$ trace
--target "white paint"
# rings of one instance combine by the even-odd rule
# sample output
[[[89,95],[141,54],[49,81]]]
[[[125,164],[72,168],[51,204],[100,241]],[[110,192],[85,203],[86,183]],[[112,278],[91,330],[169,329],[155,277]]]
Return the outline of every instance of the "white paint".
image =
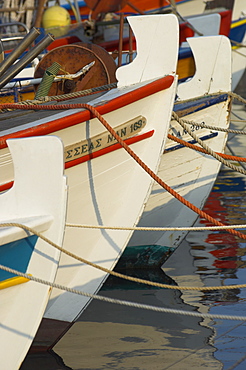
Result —
[[[220,36],[207,36],[188,38],[187,40],[192,50],[194,57],[196,69],[195,74],[191,80],[183,84],[179,84],[178,89],[178,95],[179,99],[186,99],[191,98],[209,93],[213,93],[219,91],[231,91],[231,47],[229,39],[227,37],[218,35]]]
[[[157,171],[165,143],[170,122],[172,110],[176,92],[177,80],[175,73],[178,53],[178,24],[174,15],[162,16],[133,17],[129,20],[134,24],[134,32],[140,40],[136,43],[140,48],[136,69],[121,69],[120,88],[111,90],[100,98],[90,101],[91,105],[101,105],[115,98],[124,99],[125,94],[136,90],[154,80],[165,75],[174,75],[174,83],[167,89],[151,95],[104,115],[109,124],[114,128],[140,115],[146,117],[146,125],[141,133],[153,131],[153,135],[149,138],[131,145],[132,149],[153,171]],[[135,226],[141,215],[150,193],[152,184],[152,179],[134,160],[123,148],[65,170],[69,185],[67,223],[96,225]],[[129,241],[132,231],[123,231],[67,228],[66,228],[63,246],[66,250],[109,269],[114,267]],[[97,292],[105,281],[107,274],[62,254],[57,272],[56,283],[93,294]],[[53,289],[44,317],[56,320],[74,321],[90,302],[90,298],[76,295],[56,289]],[[54,133],[62,139],[64,146],[70,145],[100,134],[106,131],[98,119],[94,118],[89,122],[82,122],[78,124]],[[1,150],[2,159],[1,163],[0,182],[5,183],[6,177],[11,178],[11,163],[5,150]],[[170,35],[166,52],[158,53],[163,45],[163,35],[161,31]],[[69,116],[82,110],[66,110],[61,114],[55,114],[52,119]],[[45,118],[25,125],[21,129],[45,123]],[[154,34],[147,36],[141,32],[147,29]],[[13,132],[21,128],[11,128],[3,133]],[[158,60],[153,60],[153,54],[158,56]],[[51,118],[46,118],[46,122],[51,122]]]
[[[243,45],[235,48],[232,48],[232,66],[233,70],[232,81],[232,91],[234,91],[235,90],[243,75],[245,71],[246,65],[246,31],[243,39],[241,43]]]
[[[133,62],[117,69],[116,73],[116,77],[118,80],[118,87],[129,85],[156,78],[160,78],[167,74],[175,73],[176,69],[178,50],[177,46],[178,40],[178,24],[177,17],[173,15],[156,15],[148,16],[138,16],[128,17],[128,20],[135,36],[136,40],[137,55]]]
[[[25,225],[34,226],[39,230],[45,230],[42,235],[62,246],[65,223],[67,191],[66,179],[63,175],[63,148],[61,140],[53,136],[42,137],[8,140],[8,145],[13,159],[15,175],[13,188],[0,195],[0,207],[1,211],[0,222],[24,222]],[[1,367],[5,370],[13,370],[18,369],[24,359],[39,326],[50,295],[50,287],[31,281],[25,283],[0,290],[0,359]],[[60,255],[59,251],[39,238],[36,244],[28,265],[26,273],[53,282],[56,274]],[[7,237],[6,242],[10,242],[11,234],[14,240],[22,237],[24,232],[18,233],[14,227],[0,229],[0,236],[2,233]]]
[[[168,185],[192,204],[201,209],[210,193],[222,163],[212,157],[185,147],[174,151],[163,154],[158,172],[158,176]],[[231,66],[231,48],[227,38],[222,36],[192,38],[188,40],[195,55],[197,74],[188,82],[178,85],[178,96],[182,99],[195,99],[198,95],[202,96],[210,93],[230,90]],[[149,198],[138,226],[143,227],[191,227],[199,216],[158,185],[154,184]],[[153,245],[169,247],[176,249],[188,233],[184,231],[175,231],[154,232],[134,232],[128,246],[136,248],[138,246]],[[230,100],[228,100],[187,115],[182,119],[197,122],[204,122],[207,124],[227,128],[230,122],[229,110]],[[227,136],[227,132],[218,132],[217,136],[206,141],[207,145],[215,152],[224,153]],[[211,130],[201,129],[197,132],[198,136],[211,134]],[[182,132],[182,128],[176,121],[172,119],[171,126]],[[168,139],[165,148],[176,145]],[[188,133],[185,139],[190,140]],[[171,129],[169,134],[174,134]]]

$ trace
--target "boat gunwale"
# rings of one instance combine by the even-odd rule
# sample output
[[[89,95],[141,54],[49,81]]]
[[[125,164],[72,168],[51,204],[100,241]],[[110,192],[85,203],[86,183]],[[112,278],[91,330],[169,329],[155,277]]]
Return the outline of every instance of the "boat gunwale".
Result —
[[[148,80],[144,85],[138,86],[136,83],[134,90],[128,91],[107,101],[97,105],[95,107],[100,114],[103,115],[121,108],[159,92],[168,89],[174,83],[174,75],[168,75],[149,82]],[[57,131],[76,125],[94,118],[93,114],[89,110],[83,109],[82,111],[70,114],[64,117],[51,120],[51,121],[34,126],[35,121],[33,122],[33,126],[22,130],[20,125],[15,127],[16,131],[11,133],[0,136],[0,149],[7,148],[6,140],[10,138],[15,138],[37,136],[51,134]],[[23,109],[31,109],[29,105]],[[123,88],[118,90],[122,92]]]

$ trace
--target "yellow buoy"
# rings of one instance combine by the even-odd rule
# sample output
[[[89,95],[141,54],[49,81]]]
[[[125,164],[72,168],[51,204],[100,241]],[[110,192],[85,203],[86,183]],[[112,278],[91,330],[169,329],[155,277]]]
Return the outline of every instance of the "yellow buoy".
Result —
[[[55,37],[58,37],[63,35],[67,33],[69,29],[69,26],[71,22],[71,20],[69,12],[64,8],[60,6],[56,5],[52,6],[46,10],[45,11],[42,18],[42,25],[45,30],[52,33]]]

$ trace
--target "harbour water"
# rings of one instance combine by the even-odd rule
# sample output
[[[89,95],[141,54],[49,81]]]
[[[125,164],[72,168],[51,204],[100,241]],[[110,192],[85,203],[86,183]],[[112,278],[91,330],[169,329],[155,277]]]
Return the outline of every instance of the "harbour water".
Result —
[[[246,321],[204,318],[158,312],[116,304],[93,300],[79,319],[53,349],[50,353],[28,354],[20,370],[60,370],[64,369],[85,370],[117,369],[122,370],[164,370],[209,369],[242,370],[246,369]],[[198,287],[246,284],[246,241],[224,231],[206,231],[191,231],[185,240],[160,270],[146,271],[142,270],[135,273],[138,277],[175,286],[193,286]],[[246,288],[202,292],[177,289],[163,289],[126,281],[110,276],[99,294],[108,297],[149,305],[203,313],[246,316]],[[222,222],[230,225],[239,224],[246,224],[246,177],[223,166],[204,209],[208,213]],[[227,154],[233,149],[238,156],[245,157],[245,137],[230,135],[228,143]],[[237,116],[246,120],[246,106],[241,104],[234,104],[233,108],[235,120],[232,124],[243,129],[246,122],[236,122]],[[195,226],[208,226],[207,221],[199,218]],[[245,97],[244,91],[238,89],[238,93]]]

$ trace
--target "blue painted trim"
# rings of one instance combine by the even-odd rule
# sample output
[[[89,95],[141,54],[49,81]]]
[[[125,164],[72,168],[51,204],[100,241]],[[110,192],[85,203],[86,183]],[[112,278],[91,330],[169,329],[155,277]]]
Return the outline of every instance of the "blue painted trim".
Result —
[[[178,145],[175,145],[167,149],[165,149],[165,152],[169,152],[172,151],[185,147],[185,146],[181,144],[176,144]],[[218,136],[218,133],[217,132],[209,135],[206,135],[202,137],[199,137],[201,138],[199,139],[204,141],[212,138]],[[198,142],[194,140],[189,140],[191,141],[186,141],[191,144],[195,144]]]
[[[221,94],[223,95],[215,96],[203,97],[199,99],[193,100],[188,102],[180,103],[175,103],[174,107],[174,111],[177,112],[189,109],[189,114],[202,110],[210,106],[217,104],[226,100],[228,96],[227,94]],[[184,145],[180,144],[175,145],[170,148],[166,149],[165,148],[165,152],[168,152],[179,149],[184,147]],[[200,137],[201,140],[207,140],[217,136],[218,134],[217,132],[206,135],[202,136],[204,137]],[[193,144],[198,143],[194,140],[190,140],[189,143]]]
[[[246,31],[246,17],[245,19],[245,23],[239,25],[232,28],[231,29],[229,35],[230,40],[235,41],[241,43],[243,39]],[[242,20],[238,20],[231,23],[236,23],[240,21],[243,21],[243,19]]]
[[[32,236],[13,242],[0,246],[0,263],[5,266],[15,269],[23,273],[26,273],[28,265],[36,244],[38,238],[36,235],[32,235]],[[0,281],[1,281],[17,276],[13,274],[0,269]]]
[[[184,110],[186,110],[185,116],[186,114],[187,116],[187,108],[189,111],[188,115],[198,111],[227,100],[228,96],[227,94],[222,94],[217,96],[212,96],[202,97],[198,99],[197,98],[193,100],[182,103],[176,102],[174,105],[174,111],[177,112]]]
[[[193,54],[190,47],[181,47],[180,49],[179,47],[178,58],[179,59],[183,59],[191,57],[193,57]]]
[[[81,0],[82,1],[79,1],[77,2],[79,7],[87,7],[87,6],[85,2]],[[67,4],[60,5],[62,6],[62,7],[68,10],[71,10],[71,7],[69,3]],[[75,6],[75,5],[73,2],[72,4]]]

